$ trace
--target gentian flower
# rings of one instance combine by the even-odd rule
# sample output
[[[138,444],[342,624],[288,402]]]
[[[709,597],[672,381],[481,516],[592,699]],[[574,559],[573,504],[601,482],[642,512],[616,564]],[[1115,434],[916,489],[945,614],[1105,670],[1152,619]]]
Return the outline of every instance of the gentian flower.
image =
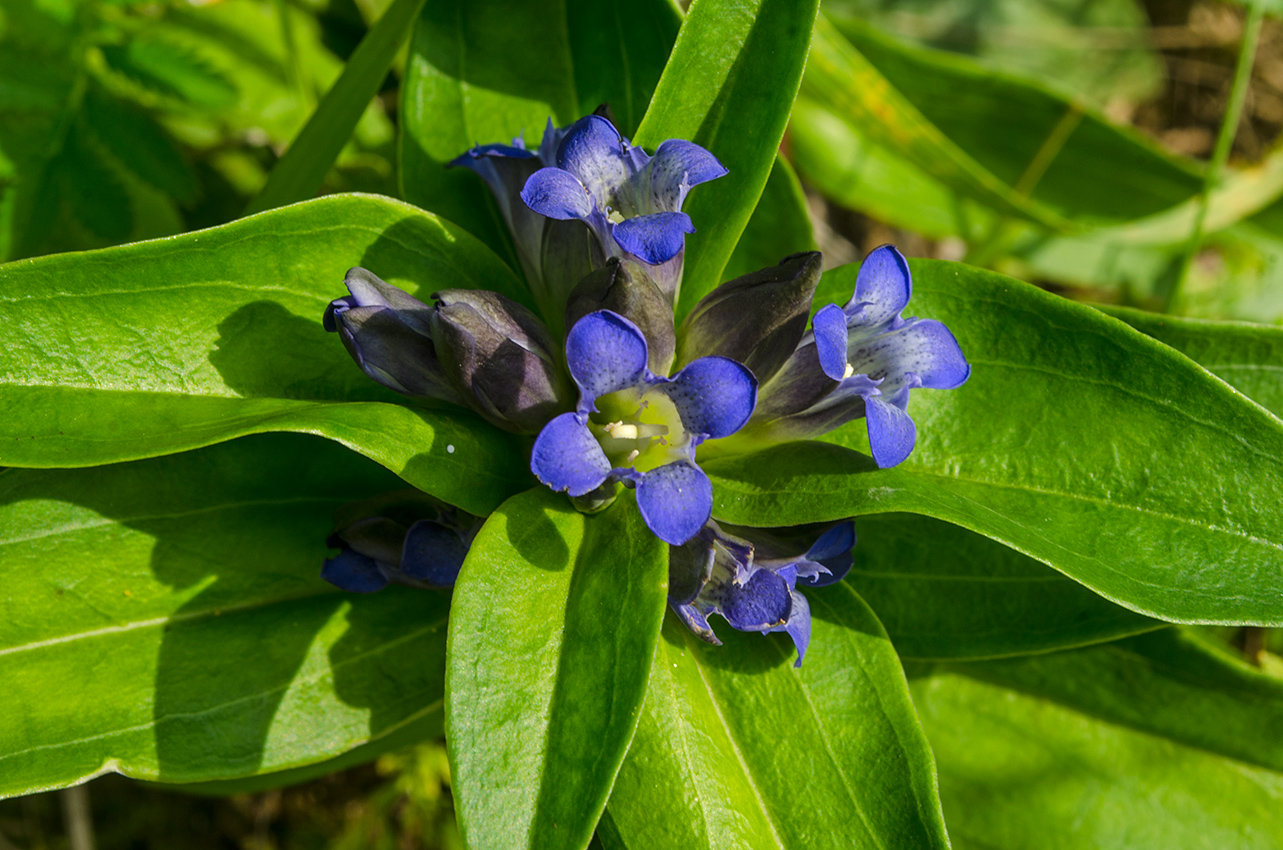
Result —
[[[488,183],[513,234],[525,271],[546,314],[556,313],[572,285],[610,258],[620,258],[651,278],[672,304],[675,300],[681,277],[685,235],[696,231],[688,215],[680,209],[691,187],[727,174],[726,168],[707,150],[691,142],[673,139],[661,143],[653,157],[629,143],[606,117],[594,113],[559,131],[549,124],[538,152],[526,150],[518,138],[510,145],[486,145],[475,148],[450,163],[473,169]],[[580,222],[583,226],[564,227],[557,222]]]
[[[434,306],[428,306],[362,268],[350,269],[345,282],[351,295],[332,301],[324,315],[325,330],[338,332],[352,357],[371,378],[409,397],[441,400],[471,408],[496,426],[517,433],[535,433],[554,415],[571,407],[574,394],[557,359],[554,339],[536,314],[498,293],[476,290],[445,290],[433,294]]]
[[[916,426],[906,410],[912,388],[952,389],[964,384],[971,370],[955,338],[944,325],[936,320],[900,317],[911,296],[911,276],[905,258],[889,244],[870,253],[859,270],[854,295],[843,308],[833,303],[820,309],[786,361],[769,376],[761,377],[760,401],[750,422],[740,434],[718,447],[721,452],[747,451],[762,444],[815,437],[864,416],[873,458],[881,468],[893,467],[907,458],[916,443]]]
[[[655,374],[649,367],[647,339],[635,323],[607,309],[583,316],[568,333],[566,351],[569,370],[581,393],[576,411],[555,417],[536,437],[530,468],[542,482],[573,497],[585,497],[619,481],[636,487],[638,508],[650,529],[664,541],[678,546],[694,536],[711,517],[712,484],[695,462],[695,449],[705,440],[727,437],[748,421],[756,401],[757,381],[746,367],[725,357],[705,357],[695,360],[670,379]]]
[[[842,579],[854,563],[851,552],[855,542],[854,524],[849,520],[826,526],[807,526],[794,529],[753,529],[719,524],[710,520],[696,536],[682,546],[670,546],[669,573],[669,604],[690,630],[706,642],[721,645],[707,619],[711,614],[719,614],[736,630],[764,633],[785,631],[793,640],[799,654],[795,666],[801,666],[809,644],[811,627],[809,604],[797,586],[822,587]]]
[[[421,588],[447,588],[453,586],[469,547],[484,520],[438,501],[416,490],[403,490],[347,505],[336,511],[336,530],[327,540],[328,547],[340,549],[339,554],[325,560],[321,577],[341,589],[359,593],[375,592],[392,583]]]

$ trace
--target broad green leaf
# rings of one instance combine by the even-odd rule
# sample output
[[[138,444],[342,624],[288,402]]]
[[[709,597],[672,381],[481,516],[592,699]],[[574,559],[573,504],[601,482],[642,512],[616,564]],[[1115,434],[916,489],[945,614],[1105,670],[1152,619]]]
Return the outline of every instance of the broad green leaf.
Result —
[[[263,435],[170,457],[78,470],[7,470],[0,473],[0,611],[0,673],[6,692],[0,707],[0,796],[71,784],[107,771],[167,782],[201,782],[287,769],[329,758],[412,725],[439,722],[444,686],[447,595],[396,588],[369,596],[343,595],[318,577],[335,508],[348,501],[401,486],[395,476],[333,443],[294,435]]]
[[[1283,328],[1243,322],[1221,322],[1175,317],[1116,307],[1101,307],[1104,311],[1182,353],[1276,415],[1283,417]]]
[[[868,456],[850,449],[866,446],[864,421],[856,420],[820,442],[788,444],[745,457],[711,461],[704,466],[716,483],[714,516],[745,524],[788,524],[899,510],[924,514],[970,528],[1054,567],[1104,596],[1139,612],[1177,622],[1283,624],[1283,510],[1274,494],[1283,491],[1283,423],[1177,352],[1084,305],[1074,303],[1012,279],[949,262],[914,261],[915,292],[908,313],[940,320],[955,334],[974,371],[969,382],[955,391],[915,391],[910,408],[919,432],[916,450],[900,467],[879,471]],[[826,273],[815,303],[845,302],[853,288],[856,267],[851,265]]]
[[[413,409],[366,377],[350,359],[336,335],[324,333],[320,320],[328,300],[346,293],[342,283],[346,268],[359,264],[423,297],[445,287],[498,289],[519,298],[525,290],[490,251],[457,227],[403,204],[377,196],[332,196],[182,236],[84,254],[61,255],[0,265],[0,325],[6,329],[0,360],[0,403],[8,412],[0,425],[0,466],[76,467],[163,455],[263,431],[299,431],[327,436],[371,457],[433,495],[478,514],[487,513],[529,481],[525,451],[518,441],[457,408]]]
[[[842,583],[808,592],[813,619],[812,643],[801,668],[793,668],[794,650],[787,636],[738,633],[717,620],[723,647],[704,645],[671,615],[665,621],[642,718],[608,806],[611,820],[623,842],[634,848],[806,848],[947,848],[949,843],[940,813],[932,755],[918,722],[897,657],[877,619],[848,584]]]
[[[987,204],[1002,214],[1036,222],[1054,230],[1066,230],[1071,225],[1054,212],[1018,192],[973,157],[929,119],[822,15],[816,27],[816,37],[802,91],[860,129],[875,143],[895,151],[929,175],[954,190]]]
[[[722,274],[727,280],[777,264],[788,255],[815,249],[815,241],[804,192],[793,169],[782,156],[777,156],[766,184],[751,217]]]
[[[824,11],[838,16],[860,18],[903,41],[975,57],[983,66],[1038,79],[1090,102],[1104,104],[1118,98],[1137,104],[1161,94],[1165,70],[1150,32],[1151,22],[1142,4],[1134,0],[1090,0],[1086,3],[1066,5],[1058,0],[1002,0],[982,3],[957,3],[952,0],[913,0],[910,4],[893,0],[825,0]]]
[[[941,795],[954,847],[958,850],[1170,850],[1174,848],[1234,848],[1238,850],[1273,850],[1283,845],[1283,776],[1100,721],[1038,699],[952,674],[914,680],[912,694],[939,765]]]
[[[281,159],[273,168],[264,187],[247,206],[246,214],[259,212],[310,198],[316,194],[363,113],[385,78],[401,43],[426,0],[393,0],[350,57],[341,75],[333,84],[307,123]]]
[[[474,542],[455,587],[450,628],[446,720],[458,820],[470,847],[585,847],[589,841],[638,722],[665,607],[668,549],[644,524],[628,492],[610,509],[588,517],[575,511],[564,496],[541,487],[513,498],[492,515]]]
[[[137,35],[121,45],[110,45],[102,48],[102,54],[108,66],[150,91],[183,101],[194,106],[216,109],[228,107],[236,101],[238,94],[235,85],[196,52],[169,40],[148,35]]]
[[[477,144],[503,142],[522,136],[531,147],[537,145],[549,118],[562,127],[609,101],[626,135],[632,134],[656,86],[679,27],[680,16],[670,0],[538,0],[447,0],[426,5],[416,24],[402,92],[399,145],[403,197],[467,228],[518,267],[502,219],[481,180],[464,169],[447,169],[446,164]]]
[[[949,668],[969,676],[1058,703],[1089,715],[1283,773],[1283,743],[1277,732],[1283,722],[1283,681],[1228,656],[1191,632],[1170,628],[1116,642],[1079,650],[981,663],[962,664]]]
[[[691,140],[710,150],[730,170],[727,175],[695,189],[685,207],[699,231],[687,237],[682,288],[677,308],[678,320],[719,282],[768,180],[800,81],[819,0],[699,0],[690,10],[651,103],[634,141],[650,148],[671,137]]]
[[[1026,78],[995,72],[966,57],[902,45],[855,19],[833,19],[833,35],[857,52],[936,129],[1005,185],[1017,189],[1049,139],[1055,140],[1058,126],[1068,131],[1035,183],[1024,192],[1059,215],[1115,222],[1155,213],[1186,200],[1202,189],[1201,171],[1195,163],[1171,156],[1136,131],[1118,127],[1088,107]],[[889,147],[946,183],[939,165],[917,155],[912,147],[893,144]],[[853,122],[872,140],[888,143],[873,120]],[[834,110],[850,120],[859,113]]]
[[[85,123],[99,143],[123,165],[151,185],[182,201],[191,201],[196,195],[195,176],[170,137],[145,111],[126,104],[95,88],[86,93],[84,105]]]
[[[1162,624],[1114,604],[1054,570],[1014,550],[958,526],[911,514],[885,514],[858,518],[854,568],[846,579],[876,612],[901,657],[916,659],[998,658],[1093,644],[1157,628]]]

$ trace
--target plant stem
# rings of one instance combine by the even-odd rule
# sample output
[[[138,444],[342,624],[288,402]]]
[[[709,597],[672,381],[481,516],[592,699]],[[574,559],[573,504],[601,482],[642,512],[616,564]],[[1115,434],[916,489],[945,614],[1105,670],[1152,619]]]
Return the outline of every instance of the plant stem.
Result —
[[[79,785],[62,790],[60,794],[63,810],[65,830],[71,850],[95,850],[95,839],[87,785]]]
[[[1263,0],[1252,0],[1247,17],[1226,113],[1219,131],[1213,155],[1207,169],[1194,225],[1184,252],[1178,273],[1165,299],[1164,312],[1173,312],[1178,306],[1193,260],[1202,244],[1206,219],[1211,195],[1218,183],[1234,140],[1246,97],[1263,18]]]

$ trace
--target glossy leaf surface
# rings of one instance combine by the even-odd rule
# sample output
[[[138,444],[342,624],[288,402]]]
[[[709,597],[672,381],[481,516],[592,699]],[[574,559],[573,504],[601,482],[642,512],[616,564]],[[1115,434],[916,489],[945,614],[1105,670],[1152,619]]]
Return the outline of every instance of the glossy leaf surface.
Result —
[[[416,23],[402,92],[400,154],[403,197],[463,226],[517,265],[504,224],[482,181],[464,169],[446,169],[446,164],[477,144],[507,142],[522,136],[532,147],[537,145],[549,118],[563,127],[608,101],[626,136],[634,132],[657,84],[680,25],[680,15],[670,0],[608,0],[556,0],[536,3],[525,0],[452,0],[429,3]]]
[[[415,409],[365,376],[347,354],[338,336],[324,332],[320,320],[327,301],[344,294],[345,269],[359,264],[423,297],[444,287],[488,288],[519,297],[524,290],[508,269],[487,249],[458,228],[404,204],[372,196],[331,196],[200,232],[86,254],[59,255],[0,266],[0,317],[8,341],[0,352],[0,402],[8,412],[0,426],[0,465],[73,468],[183,451],[248,434],[269,431],[297,431],[320,434],[355,448],[440,498],[476,513],[486,513],[528,481],[526,456],[515,440],[457,408]]]
[[[782,156],[777,156],[766,184],[751,217],[722,274],[724,281],[777,264],[789,254],[815,249],[815,243],[804,191],[793,169]]]
[[[717,483],[714,515],[737,523],[784,524],[892,511],[923,513],[975,530],[1042,561],[1135,611],[1175,621],[1283,624],[1283,511],[1274,495],[1283,490],[1283,424],[1183,356],[1088,307],[1078,305],[1009,278],[947,262],[917,261],[911,313],[943,321],[954,333],[975,370],[966,386],[949,392],[915,391],[910,408],[918,429],[917,447],[905,464],[882,471],[854,448],[867,447],[864,423],[858,420],[825,438],[839,445],[787,444],[743,458],[712,461],[704,466]],[[853,288],[855,265],[828,272],[815,303],[845,302]]]
[[[734,632],[719,618],[714,625],[725,644],[719,648],[702,643],[671,615],[665,622],[642,718],[610,802],[611,821],[628,847],[665,848],[944,848],[949,846],[939,809],[933,760],[908,695],[898,659],[877,619],[846,583],[807,592],[813,617],[813,641],[801,669],[793,668],[794,649],[786,636]]]
[[[668,548],[645,526],[628,492],[604,512],[585,517],[572,508],[565,496],[541,487],[513,498],[492,515],[473,544],[455,587],[450,629],[447,727],[458,819],[470,847],[584,847],[588,843],[634,731],[645,693],[666,599]]]
[[[729,174],[696,189],[684,207],[700,231],[687,237],[682,289],[677,310],[678,320],[723,278],[723,272],[767,182],[800,81],[818,5],[817,0],[702,0],[691,8],[635,140],[648,149],[669,138],[690,139],[711,151],[729,170]]]
[[[1283,771],[1283,745],[1276,732],[1283,720],[1283,681],[1231,657],[1191,632],[1171,628],[1100,646],[1036,657],[958,665],[955,669],[971,677],[1056,702],[1086,714],[1276,771]]]
[[[914,514],[883,514],[858,518],[854,567],[846,579],[876,612],[901,657],[919,659],[997,658],[1093,644],[1161,627],[1161,623],[1114,604],[1062,574],[1013,549],[958,526]]]
[[[440,725],[448,595],[395,588],[368,597],[341,593],[318,577],[335,508],[350,500],[403,486],[389,472],[333,443],[295,435],[262,435],[175,456],[82,470],[7,470],[0,473],[0,569],[4,582],[0,636],[0,673],[6,685],[0,715],[0,796],[74,783],[111,769],[139,778],[186,783],[245,777],[321,761],[413,725],[426,735]]]
[[[1051,703],[953,674],[920,679],[912,683],[913,696],[939,764],[941,794],[953,844],[959,850],[1163,850],[1188,847],[1262,849],[1283,845],[1283,775],[1099,721]]]
[[[1184,354],[1278,416],[1283,416],[1283,329],[1269,325],[1181,318],[1117,307],[1104,307],[1104,311]]]

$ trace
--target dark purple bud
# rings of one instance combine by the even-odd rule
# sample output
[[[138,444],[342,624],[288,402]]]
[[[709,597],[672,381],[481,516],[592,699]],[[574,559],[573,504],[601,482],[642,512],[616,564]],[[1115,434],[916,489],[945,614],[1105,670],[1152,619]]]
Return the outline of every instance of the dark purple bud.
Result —
[[[462,403],[462,399],[446,378],[431,336],[430,323],[432,308],[360,267],[348,270],[345,283],[352,295],[333,300],[324,313],[323,324],[327,331],[337,332],[351,357],[370,378],[406,396]]]
[[[637,273],[635,264],[622,262],[613,258],[602,267],[585,276],[569,294],[565,316],[566,327],[571,329],[582,317],[599,310],[609,310],[630,320],[643,332],[648,346],[648,366],[656,375],[667,375],[673,361],[676,344],[672,306],[665,296],[649,277]]]
[[[684,363],[701,356],[718,355],[743,362],[763,384],[777,373],[794,352],[805,333],[812,300],[823,269],[822,258],[818,251],[791,255],[776,266],[751,273],[727,282],[716,288],[697,304],[682,325],[677,363]]]
[[[452,587],[471,543],[482,523],[482,519],[458,510],[416,490],[402,490],[345,505],[335,512],[335,531],[327,540],[327,545],[340,550],[339,554],[325,560],[321,577],[342,589],[362,593],[375,592],[391,582],[418,588]]]
[[[432,334],[446,376],[471,407],[497,426],[518,433],[536,433],[554,416],[573,407],[576,395],[557,359],[557,347],[549,331],[532,311],[497,293],[478,290],[446,290],[435,294],[436,310],[432,320]]]

